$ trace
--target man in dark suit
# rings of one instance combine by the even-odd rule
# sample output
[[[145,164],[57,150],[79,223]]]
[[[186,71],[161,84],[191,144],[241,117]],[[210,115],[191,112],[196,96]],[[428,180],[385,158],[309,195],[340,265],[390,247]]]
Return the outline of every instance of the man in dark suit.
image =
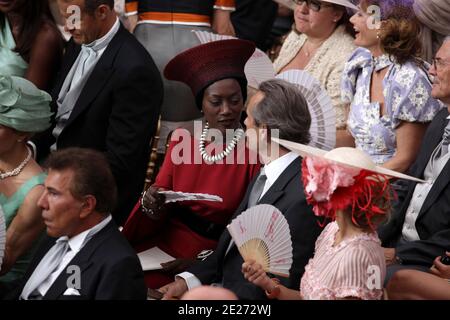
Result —
[[[448,38],[438,52],[430,73],[434,77],[431,95],[449,106],[437,114],[428,128],[417,159],[411,169],[410,174],[428,181],[427,183],[408,182],[407,194],[404,201],[388,223],[379,229],[379,235],[385,247],[385,253],[387,264],[387,283],[394,273],[401,269],[416,269],[428,271],[436,257],[445,255],[445,251],[450,251],[450,167],[448,147],[450,139],[450,126],[449,122],[450,102],[450,38]]]
[[[257,150],[265,165],[260,174],[249,186],[245,196],[234,216],[236,217],[248,208],[256,204],[269,204],[275,206],[283,213],[289,224],[293,247],[293,261],[288,278],[279,278],[280,282],[291,289],[298,289],[305,266],[313,254],[316,239],[321,231],[312,209],[306,202],[301,179],[301,160],[297,155],[270,141],[276,129],[280,138],[306,144],[309,142],[309,129],[311,120],[307,104],[304,98],[294,85],[281,80],[271,80],[261,84],[259,91],[250,100],[247,109],[248,115],[246,122],[249,147]],[[241,271],[243,260],[238,251],[237,247],[232,243],[230,234],[226,230],[222,235],[215,251],[206,260],[193,265],[187,272],[177,275],[176,281],[159,289],[164,293],[166,298],[181,296],[187,290],[202,284],[220,283],[223,287],[232,291],[241,299],[262,299],[266,298],[264,291],[246,280]],[[276,152],[267,154],[267,150]],[[255,136],[257,141],[251,141]]]
[[[252,0],[236,0],[236,10],[231,13],[231,19],[237,38],[253,41],[259,49],[266,51],[269,49],[267,45],[269,36],[278,11],[278,4],[272,0],[260,0],[256,1]]]
[[[150,149],[149,143],[156,130],[163,93],[161,76],[149,54],[135,38],[120,23],[115,13],[113,0],[59,0],[59,7],[66,20],[66,29],[73,36],[67,47],[61,71],[52,94],[54,102],[55,124],[48,134],[47,139],[38,141],[39,158],[43,158],[49,152],[49,147],[53,151],[69,147],[91,148],[105,153],[118,186],[118,206],[113,215],[115,223],[122,224],[136,202],[143,187]]]
[[[146,299],[146,288],[140,263],[134,251],[120,232],[117,226],[111,219],[110,211],[114,205],[116,198],[116,190],[114,180],[104,155],[96,151],[78,148],[69,148],[53,153],[47,161],[48,175],[45,182],[45,190],[37,204],[43,209],[42,216],[47,228],[47,235],[32,261],[14,298],[55,300],[66,299]]]

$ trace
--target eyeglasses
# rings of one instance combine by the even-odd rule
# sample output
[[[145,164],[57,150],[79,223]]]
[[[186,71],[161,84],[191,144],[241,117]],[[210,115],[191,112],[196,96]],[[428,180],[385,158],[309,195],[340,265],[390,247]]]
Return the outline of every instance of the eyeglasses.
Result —
[[[334,5],[328,4],[324,4],[323,2],[316,0],[293,0],[294,3],[298,5],[303,5],[301,4],[306,3],[308,8],[312,10],[313,11],[318,12],[320,11],[322,7],[331,7]]]
[[[448,65],[450,65],[450,62],[447,62],[443,60],[440,58],[434,58],[433,61],[433,65],[436,70],[440,69]]]

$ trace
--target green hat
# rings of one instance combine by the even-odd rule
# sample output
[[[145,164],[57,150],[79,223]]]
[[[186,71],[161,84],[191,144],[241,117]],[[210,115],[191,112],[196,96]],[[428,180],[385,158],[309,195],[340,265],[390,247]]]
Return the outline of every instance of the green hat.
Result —
[[[34,133],[43,131],[50,127],[50,120],[52,113],[50,109],[51,96],[47,93],[39,89],[31,82],[23,78],[12,76],[8,76],[0,75],[0,124],[17,130],[23,132],[30,132]]]

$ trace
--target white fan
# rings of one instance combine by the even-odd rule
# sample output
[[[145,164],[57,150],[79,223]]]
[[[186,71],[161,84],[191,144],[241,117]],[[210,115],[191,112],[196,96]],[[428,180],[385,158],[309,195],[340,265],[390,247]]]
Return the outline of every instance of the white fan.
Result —
[[[263,269],[267,272],[281,276],[288,277],[292,262],[292,244],[289,226],[284,216],[278,209],[271,205],[265,204],[261,204],[248,209],[234,219],[227,227],[241,255],[245,261],[252,259],[263,266]]]
[[[250,58],[247,63],[245,67],[245,74],[248,82],[248,86],[257,89],[259,88],[259,84],[267,80],[274,78],[276,74],[272,63],[270,59],[264,52],[257,48],[254,53]],[[235,37],[224,35],[220,35],[205,31],[199,31],[193,30],[194,33],[202,44],[203,44],[215,41],[230,39],[236,39]]]
[[[282,79],[296,85],[300,90],[307,101],[311,117],[311,128],[310,126],[311,141],[308,145],[328,151],[335,147],[336,139],[336,115],[334,107],[328,94],[319,81],[306,71],[300,70],[288,70],[276,76],[276,78]]]
[[[4,254],[6,239],[6,234],[5,219],[3,210],[1,204],[0,207],[0,270],[2,265]]]

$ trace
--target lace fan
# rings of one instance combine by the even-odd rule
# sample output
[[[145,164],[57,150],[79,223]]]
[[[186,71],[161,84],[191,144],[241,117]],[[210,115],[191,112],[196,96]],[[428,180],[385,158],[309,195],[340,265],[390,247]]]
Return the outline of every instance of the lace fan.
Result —
[[[0,207],[0,270],[2,265],[4,254],[6,239],[6,234],[5,219],[3,210],[1,204]]]
[[[262,51],[260,49],[256,49],[254,53],[250,58],[247,63],[245,67],[245,74],[248,82],[248,86],[253,88],[258,89],[260,83],[270,79],[274,78],[276,74],[271,61],[267,55]],[[220,35],[205,31],[198,31],[192,30],[202,44],[211,42],[216,41],[230,39],[236,39],[235,37],[224,35]]]
[[[227,227],[241,255],[245,261],[252,259],[262,265],[265,271],[279,276],[288,277],[292,262],[293,253],[291,237],[289,226],[286,219],[278,209],[271,205],[265,204],[261,204],[248,209],[234,219]]]
[[[336,139],[336,115],[334,107],[328,94],[319,81],[306,71],[300,70],[288,70],[276,76],[276,78],[282,79],[296,85],[300,90],[307,101],[311,116],[311,128],[310,126],[311,141],[308,145],[328,151],[335,147]]]

